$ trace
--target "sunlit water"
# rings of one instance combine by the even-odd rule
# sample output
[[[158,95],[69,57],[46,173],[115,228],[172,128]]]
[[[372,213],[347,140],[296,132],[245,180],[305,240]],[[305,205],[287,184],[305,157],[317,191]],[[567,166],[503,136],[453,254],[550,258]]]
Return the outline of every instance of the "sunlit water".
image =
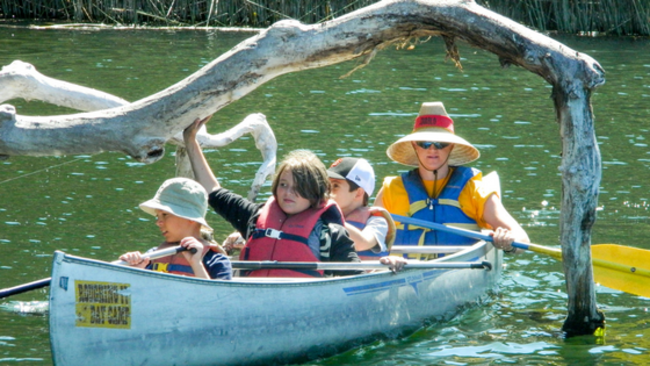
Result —
[[[219,112],[207,127],[215,133],[235,125],[251,112],[265,113],[279,141],[279,157],[296,148],[311,148],[328,164],[340,156],[364,156],[372,162],[379,178],[405,169],[389,161],[384,153],[389,144],[410,131],[421,102],[442,100],[455,121],[457,132],[480,148],[482,157],[474,166],[487,172],[497,170],[501,177],[504,204],[528,231],[534,243],[558,246],[561,187],[560,175],[561,145],[548,85],[540,78],[518,68],[501,69],[494,55],[461,46],[463,72],[444,60],[443,44],[434,39],[411,50],[383,50],[369,65],[345,79],[338,79],[358,64],[354,62],[282,76]],[[647,299],[598,287],[598,300],[609,324],[605,338],[586,337],[564,340],[560,331],[567,310],[562,264],[544,255],[529,253],[505,260],[506,269],[497,289],[484,299],[460,311],[453,319],[426,325],[416,333],[395,339],[384,339],[308,365],[491,365],[495,364],[560,365],[643,365],[650,362]],[[14,157],[0,163],[0,289],[48,277],[54,249],[110,261],[128,250],[145,250],[161,241],[152,219],[137,208],[137,204],[151,197],[161,182],[174,175],[173,146],[169,146],[164,159],[146,167],[121,153],[43,158]],[[150,95],[186,77],[251,34],[231,34],[212,31],[160,31],[128,30],[46,31],[0,28],[0,66],[17,59],[31,63],[45,75],[106,91],[131,101]],[[604,163],[598,217],[593,233],[593,243],[614,243],[650,248],[645,235],[648,230],[648,123],[650,91],[650,43],[647,39],[566,38],[560,41],[597,59],[607,72],[607,83],[593,95],[597,134]],[[0,364],[51,365],[47,321],[46,288],[0,300]],[[244,195],[262,158],[249,137],[221,149],[207,152],[208,159],[224,185]],[[35,101],[11,100],[21,114],[46,115],[74,112]],[[208,218],[222,240],[231,229],[213,213]]]

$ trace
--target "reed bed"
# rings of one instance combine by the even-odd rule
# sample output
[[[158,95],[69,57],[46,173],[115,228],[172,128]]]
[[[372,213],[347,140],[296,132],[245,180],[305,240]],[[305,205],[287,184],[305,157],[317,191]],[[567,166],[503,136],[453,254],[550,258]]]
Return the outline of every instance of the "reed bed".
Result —
[[[500,14],[516,20],[538,30],[577,34],[594,35],[600,34],[629,35],[650,35],[650,0],[476,0],[482,5]]]
[[[43,21],[105,23],[109,24],[223,26],[250,27],[266,27],[281,19],[295,19],[305,23],[316,23],[331,19],[374,3],[379,0],[0,0],[0,17],[6,19],[25,19]],[[538,30],[577,34],[650,35],[650,0],[475,0],[480,4],[494,11]]]

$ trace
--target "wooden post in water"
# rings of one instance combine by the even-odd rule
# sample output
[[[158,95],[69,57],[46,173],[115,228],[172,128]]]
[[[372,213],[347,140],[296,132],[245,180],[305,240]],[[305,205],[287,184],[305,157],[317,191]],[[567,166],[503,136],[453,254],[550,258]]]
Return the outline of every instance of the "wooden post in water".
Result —
[[[563,328],[568,336],[577,335],[592,334],[599,328],[604,328],[604,316],[595,306],[596,302],[591,256],[591,229],[595,220],[599,186],[601,179],[601,160],[595,134],[592,108],[590,102],[591,92],[595,85],[584,73],[579,72],[554,85],[553,96],[563,143],[561,172],[563,181],[560,226],[563,262],[568,298],[568,315]],[[573,68],[567,67],[569,73]]]

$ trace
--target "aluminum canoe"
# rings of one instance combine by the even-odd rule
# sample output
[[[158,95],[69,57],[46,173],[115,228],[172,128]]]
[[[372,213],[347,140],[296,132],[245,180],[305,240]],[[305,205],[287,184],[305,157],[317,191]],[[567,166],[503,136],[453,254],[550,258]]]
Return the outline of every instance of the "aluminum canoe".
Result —
[[[239,278],[229,281],[216,281],[191,278],[132,268],[56,252],[54,256],[49,303],[51,348],[55,365],[75,366],[130,365],[201,365],[286,364],[335,354],[380,337],[393,337],[418,328],[428,321],[444,320],[456,314],[463,305],[474,302],[496,285],[502,269],[502,254],[487,243],[482,242],[435,261],[489,261],[493,270],[461,269],[411,269],[395,274],[385,271],[352,276],[323,279],[261,279]]]

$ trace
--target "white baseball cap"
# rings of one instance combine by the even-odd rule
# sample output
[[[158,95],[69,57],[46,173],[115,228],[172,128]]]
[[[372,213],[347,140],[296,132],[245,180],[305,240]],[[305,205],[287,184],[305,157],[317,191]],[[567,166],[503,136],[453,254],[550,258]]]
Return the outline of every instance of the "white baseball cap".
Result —
[[[371,197],[375,187],[375,174],[373,169],[366,159],[360,158],[345,157],[335,161],[327,171],[330,178],[339,179],[345,179],[354,183],[360,187]]]

